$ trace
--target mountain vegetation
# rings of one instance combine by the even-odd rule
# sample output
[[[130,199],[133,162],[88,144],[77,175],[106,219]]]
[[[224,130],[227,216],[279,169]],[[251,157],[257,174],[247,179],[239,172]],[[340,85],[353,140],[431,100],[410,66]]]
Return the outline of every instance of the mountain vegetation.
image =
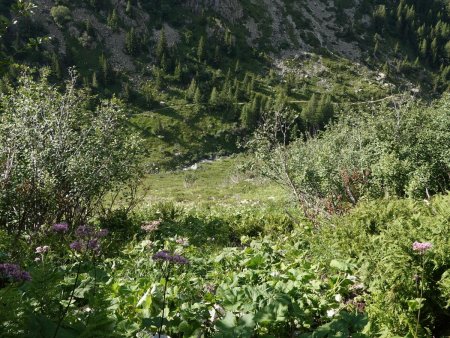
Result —
[[[153,0],[3,0],[0,4],[0,337],[77,337],[228,338],[341,337],[446,337],[450,335],[450,195],[450,4],[443,0],[302,0]]]

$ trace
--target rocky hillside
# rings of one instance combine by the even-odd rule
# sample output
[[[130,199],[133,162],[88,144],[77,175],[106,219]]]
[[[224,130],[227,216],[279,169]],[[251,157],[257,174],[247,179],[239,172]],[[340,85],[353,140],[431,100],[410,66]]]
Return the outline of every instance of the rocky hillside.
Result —
[[[187,0],[140,1],[136,0],[35,0],[33,6],[8,0],[0,4],[0,20],[6,28],[0,40],[1,46],[3,85],[14,80],[18,73],[15,63],[39,68],[44,65],[51,67],[53,80],[57,83],[67,77],[67,67],[76,66],[83,84],[100,97],[119,96],[128,102],[133,122],[149,140],[149,147],[159,163],[176,158],[187,161],[210,154],[235,152],[235,142],[253,130],[264,112],[287,106],[298,115],[297,130],[313,132],[323,127],[334,112],[341,109],[340,104],[382,100],[405,92],[428,99],[445,91],[449,86],[450,34],[449,6],[439,0],[420,3],[410,0],[391,2],[380,0]]]

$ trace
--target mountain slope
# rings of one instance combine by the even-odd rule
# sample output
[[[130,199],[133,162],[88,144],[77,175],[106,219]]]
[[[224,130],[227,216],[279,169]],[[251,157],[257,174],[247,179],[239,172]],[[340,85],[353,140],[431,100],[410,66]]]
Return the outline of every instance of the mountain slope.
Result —
[[[252,132],[263,112],[288,107],[298,115],[296,124],[299,131],[314,131],[322,127],[343,102],[357,102],[372,101],[408,91],[427,99],[444,91],[449,85],[450,30],[449,11],[444,2],[436,0],[425,3],[408,0],[393,3],[381,0],[294,1],[290,0],[188,0],[143,1],[131,0],[39,0],[32,14],[16,7],[13,1],[2,2],[0,13],[4,21],[11,23],[2,38],[0,53],[10,63],[27,64],[36,67],[47,65],[52,69],[55,83],[64,80],[66,67],[76,66],[83,84],[99,96],[118,95],[129,103],[131,120],[147,139],[155,165],[185,162],[209,155],[236,151],[236,141]],[[2,68],[3,81],[13,81],[18,69],[11,65]],[[40,42],[42,36],[51,38]]]

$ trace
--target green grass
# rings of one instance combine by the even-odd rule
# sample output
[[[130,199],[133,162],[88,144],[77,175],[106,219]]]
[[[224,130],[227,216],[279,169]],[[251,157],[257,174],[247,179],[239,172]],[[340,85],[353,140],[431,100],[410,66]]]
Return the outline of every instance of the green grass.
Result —
[[[213,162],[199,164],[197,170],[184,170],[147,175],[142,185],[149,191],[143,200],[144,204],[150,204],[162,202],[173,202],[184,206],[208,208],[216,206],[231,206],[284,205],[289,199],[288,193],[280,187],[272,183],[253,178],[236,170],[237,166],[245,160],[244,155],[217,159]]]

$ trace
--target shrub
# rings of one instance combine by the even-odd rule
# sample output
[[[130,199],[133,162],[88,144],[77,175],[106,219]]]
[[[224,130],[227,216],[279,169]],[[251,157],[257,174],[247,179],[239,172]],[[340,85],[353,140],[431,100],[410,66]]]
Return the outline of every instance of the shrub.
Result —
[[[58,25],[62,25],[71,19],[71,13],[69,8],[65,6],[61,5],[53,7],[52,6],[50,13],[54,20]]]
[[[107,192],[117,185],[136,178],[139,172],[139,160],[140,154],[138,137],[126,125],[124,109],[120,101],[115,99],[101,101],[94,110],[88,109],[92,99],[85,91],[76,88],[76,77],[73,71],[71,80],[67,82],[63,91],[47,82],[48,72],[44,71],[38,81],[34,81],[28,71],[19,79],[18,86],[1,95],[0,102],[1,121],[0,126],[0,226],[11,231],[35,230],[43,224],[50,224],[55,221],[64,220],[70,223],[80,223],[95,212],[97,206]]]
[[[449,96],[445,96],[430,108],[418,103],[405,104],[397,109],[386,107],[367,112],[356,110],[347,112],[317,137],[309,137],[301,138],[290,144],[286,144],[286,132],[290,125],[285,121],[280,121],[280,117],[269,117],[268,123],[261,127],[249,145],[255,151],[258,167],[261,173],[289,188],[303,206],[316,209],[327,207],[330,212],[335,212],[349,205],[354,205],[362,198],[378,198],[386,196],[407,196],[415,198],[423,198],[450,189],[450,182],[448,174],[450,170],[450,121]]]
[[[354,272],[361,280],[361,286],[364,290],[365,309],[369,318],[368,330],[371,337],[376,336],[390,337],[397,336],[426,337],[430,336],[441,337],[449,333],[445,331],[449,319],[448,308],[450,257],[448,248],[449,216],[448,204],[450,199],[447,195],[434,197],[430,202],[407,200],[382,200],[363,203],[346,216],[333,218],[329,226],[323,226],[319,232],[312,240],[311,255],[317,259],[325,262],[331,259],[354,262],[355,266]],[[415,242],[431,243],[431,249],[419,251]]]

